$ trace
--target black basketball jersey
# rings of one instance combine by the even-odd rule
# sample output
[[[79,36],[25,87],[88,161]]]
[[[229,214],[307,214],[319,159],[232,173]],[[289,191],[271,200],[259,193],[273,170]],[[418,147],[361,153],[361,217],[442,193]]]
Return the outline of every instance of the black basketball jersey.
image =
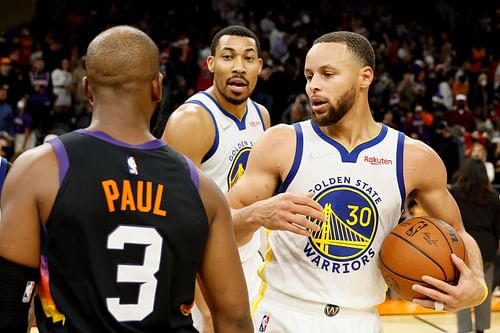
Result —
[[[38,326],[41,332],[196,332],[189,313],[193,302],[195,277],[200,265],[208,234],[208,220],[198,191],[199,181],[198,174],[192,163],[159,140],[154,140],[141,145],[129,145],[118,141],[101,132],[81,130],[58,137],[50,142],[58,157],[60,185],[51,213],[42,231],[41,278],[38,297],[36,301]]]

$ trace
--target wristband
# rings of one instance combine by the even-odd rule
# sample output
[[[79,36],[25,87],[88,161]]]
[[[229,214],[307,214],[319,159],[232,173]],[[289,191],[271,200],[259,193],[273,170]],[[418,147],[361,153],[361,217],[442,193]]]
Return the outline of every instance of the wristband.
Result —
[[[483,297],[479,303],[478,305],[482,304],[487,298],[489,294],[489,291],[486,283],[484,281],[482,284],[485,292]]]

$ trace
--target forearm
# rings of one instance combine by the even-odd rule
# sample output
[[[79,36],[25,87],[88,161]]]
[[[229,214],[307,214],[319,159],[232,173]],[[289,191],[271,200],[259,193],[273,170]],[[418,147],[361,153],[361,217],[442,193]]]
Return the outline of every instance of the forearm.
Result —
[[[464,242],[466,253],[467,258],[466,262],[469,267],[473,272],[475,276],[481,279],[484,279],[483,263],[482,258],[479,247],[473,237],[465,231],[463,232],[458,232]]]
[[[240,208],[233,208],[231,211],[232,215],[233,225],[235,236],[238,247],[242,246],[248,243],[251,239],[256,230],[262,225],[259,222],[259,215],[256,214],[256,205],[254,204],[249,206]]]

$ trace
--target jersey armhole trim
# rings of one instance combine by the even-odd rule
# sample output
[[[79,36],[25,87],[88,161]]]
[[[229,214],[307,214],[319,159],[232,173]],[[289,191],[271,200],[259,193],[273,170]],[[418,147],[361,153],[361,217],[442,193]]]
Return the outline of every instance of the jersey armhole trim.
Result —
[[[262,127],[264,131],[266,130],[266,126],[263,118],[261,109],[259,107],[256,102],[252,101],[252,103],[260,119],[262,126]]]
[[[2,191],[2,190],[5,180],[7,173],[8,166],[8,162],[6,158],[2,157],[0,157],[0,195]]]
[[[201,161],[201,163],[203,163],[207,161],[212,155],[214,155],[218,147],[219,143],[219,133],[217,124],[216,120],[214,116],[208,107],[202,102],[198,100],[191,100],[185,103],[190,103],[198,105],[205,109],[209,114],[212,119],[214,125],[215,133],[214,141],[211,147],[208,151],[203,157]]]
[[[283,182],[279,187],[277,193],[284,193],[294,178],[298,171],[303,153],[303,135],[302,128],[298,122],[292,125],[295,129],[296,135],[296,144],[294,160],[289,172]]]
[[[186,156],[183,155],[188,165],[188,166],[190,173],[191,181],[192,179],[193,183],[199,192],[200,181],[199,174],[195,165],[193,161]]]
[[[69,161],[66,149],[65,149],[64,145],[60,139],[60,138],[57,137],[49,141],[49,144],[51,144],[56,154],[59,166],[59,180],[60,184],[61,184],[69,168]]]
[[[403,166],[404,162],[403,158],[404,152],[404,145],[405,135],[399,131],[397,140],[396,161],[396,166],[397,180],[399,188],[401,199],[401,209],[403,210],[405,206],[406,191],[404,181],[404,171]]]

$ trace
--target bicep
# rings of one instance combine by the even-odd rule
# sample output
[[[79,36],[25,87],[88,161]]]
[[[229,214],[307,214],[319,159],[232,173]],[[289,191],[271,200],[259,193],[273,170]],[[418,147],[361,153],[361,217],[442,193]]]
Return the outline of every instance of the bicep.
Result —
[[[40,222],[38,209],[35,194],[33,188],[37,182],[31,174],[26,165],[26,160],[20,159],[11,169],[6,179],[1,198],[0,242],[0,256],[17,263],[31,267],[38,267],[40,249]]]
[[[228,194],[229,201],[232,208],[238,208],[245,207],[255,202],[269,198],[273,195],[277,187],[279,180],[279,170],[272,163],[272,152],[264,147],[268,146],[260,139],[250,152],[245,172],[235,185],[230,190]]]
[[[405,166],[404,171],[405,183],[409,184],[409,196],[415,199],[425,211],[427,215],[441,219],[460,231],[464,230],[459,209],[457,204],[447,187],[447,179],[445,166],[439,156],[429,147],[421,143],[414,143],[405,148]]]

